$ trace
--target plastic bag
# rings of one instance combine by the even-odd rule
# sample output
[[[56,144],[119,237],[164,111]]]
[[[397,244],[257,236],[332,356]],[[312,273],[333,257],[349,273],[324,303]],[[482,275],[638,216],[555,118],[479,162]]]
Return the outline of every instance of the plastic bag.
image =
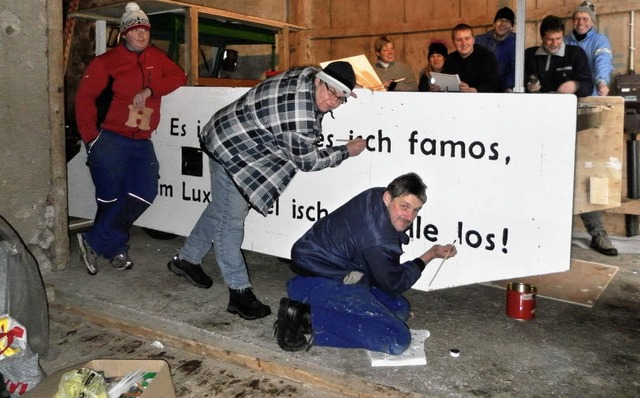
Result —
[[[9,315],[5,314],[0,317],[0,372],[4,377],[7,389],[12,397],[18,397],[34,387],[44,379],[44,373],[39,364],[38,354],[31,349],[28,343],[27,336],[27,330],[18,322]]]
[[[62,376],[59,384],[57,394],[52,398],[108,398],[107,387],[103,376],[99,373],[91,369],[85,368],[80,369],[67,372]]]

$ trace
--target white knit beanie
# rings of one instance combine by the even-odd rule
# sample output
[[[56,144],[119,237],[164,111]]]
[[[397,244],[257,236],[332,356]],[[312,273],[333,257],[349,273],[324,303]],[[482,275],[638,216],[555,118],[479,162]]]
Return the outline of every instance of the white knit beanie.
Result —
[[[133,2],[131,2],[126,5],[125,12],[121,18],[120,27],[120,31],[122,34],[126,34],[126,32],[134,28],[143,27],[150,29],[151,25],[149,20],[146,14],[140,9],[139,5]]]

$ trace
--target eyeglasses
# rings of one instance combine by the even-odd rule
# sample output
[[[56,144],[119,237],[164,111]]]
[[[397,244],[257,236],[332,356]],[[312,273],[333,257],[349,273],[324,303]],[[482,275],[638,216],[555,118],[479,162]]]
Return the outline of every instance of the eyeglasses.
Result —
[[[342,104],[345,104],[347,101],[347,97],[338,96],[336,92],[332,89],[329,87],[327,83],[325,83],[325,85],[327,89],[335,98],[337,100]]]

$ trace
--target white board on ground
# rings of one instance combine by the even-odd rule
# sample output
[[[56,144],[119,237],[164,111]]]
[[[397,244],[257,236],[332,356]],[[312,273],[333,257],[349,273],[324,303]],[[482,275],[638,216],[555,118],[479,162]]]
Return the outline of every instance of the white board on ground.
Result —
[[[432,285],[428,285],[439,264],[437,260],[429,264],[415,288],[429,290],[495,280],[569,270],[574,174],[576,97],[569,95],[422,93],[393,93],[358,90],[358,99],[353,99],[324,118],[321,145],[341,145],[335,140],[358,136],[367,137],[367,150],[357,157],[345,160],[339,167],[308,173],[299,172],[266,217],[252,210],[246,221],[244,248],[280,257],[289,257],[291,245],[317,220],[366,188],[386,185],[397,176],[413,170],[426,181],[428,200],[409,232],[412,241],[405,248],[404,261],[418,256],[435,243],[444,244],[457,240],[458,255],[446,261]],[[159,195],[152,207],[138,220],[137,225],[186,236],[211,198],[207,156],[199,150],[197,132],[218,109],[244,93],[247,89],[184,87],[163,99],[161,123],[153,139],[160,163]],[[82,152],[69,163],[69,210],[72,217],[92,218],[95,211],[93,188],[85,163],[86,155]]]

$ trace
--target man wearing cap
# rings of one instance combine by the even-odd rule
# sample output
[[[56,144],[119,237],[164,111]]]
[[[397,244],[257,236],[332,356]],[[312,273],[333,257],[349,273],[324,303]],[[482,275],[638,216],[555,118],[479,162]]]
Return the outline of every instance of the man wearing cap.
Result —
[[[97,57],[89,64],[81,80],[76,97],[76,118],[79,131],[87,150],[88,164],[95,189],[97,211],[92,228],[85,234],[77,235],[82,260],[90,274],[95,275],[98,271],[98,258],[107,258],[115,269],[124,270],[132,268],[134,264],[128,254],[129,230],[135,220],[151,205],[158,193],[158,176],[159,166],[150,137],[159,124],[162,95],[167,95],[186,83],[185,72],[161,51],[150,45],[150,21],[136,3],[128,3],[121,19],[120,32],[123,39],[120,45]]]
[[[431,84],[431,73],[434,72],[439,73],[443,70],[448,54],[447,46],[442,41],[432,41],[429,46],[428,51],[428,62],[426,67],[420,73],[420,77],[418,87],[421,92],[430,91],[437,92],[442,91],[440,87],[434,84]]]
[[[467,24],[462,23],[455,26],[452,30],[452,40],[456,50],[448,55],[447,61],[443,69],[443,73],[452,74],[457,74],[460,79],[460,91],[465,92],[500,92],[502,91],[498,69],[498,64],[496,58],[493,53],[484,47],[475,44],[472,28]]]
[[[595,8],[590,2],[583,2],[573,12],[574,30],[564,38],[565,44],[579,46],[585,51],[590,67],[594,88],[590,95],[595,96],[608,96],[611,76],[614,70],[612,60],[612,46],[607,36],[597,31],[594,25],[596,20]],[[581,218],[587,230],[592,237],[591,246],[594,250],[606,255],[613,256],[617,255],[618,251],[612,243],[604,227],[601,211],[581,213]]]
[[[501,85],[504,92],[512,92],[515,85],[515,65],[516,35],[512,31],[515,21],[515,14],[509,7],[503,7],[496,12],[493,23],[493,29],[483,34],[475,36],[475,43],[492,51],[497,59]]]
[[[249,320],[265,317],[271,313],[270,307],[259,301],[254,295],[241,249],[244,236],[244,222],[251,208],[266,216],[271,207],[299,170],[309,172],[337,166],[350,157],[359,155],[365,149],[365,141],[359,138],[339,146],[319,147],[318,142],[322,133],[322,119],[326,113],[330,113],[356,94],[352,91],[357,81],[352,66],[346,62],[338,61],[329,64],[323,71],[314,67],[297,68],[269,78],[250,90],[241,97],[215,113],[199,134],[202,147],[209,155],[212,198],[180,250],[168,263],[168,268],[177,275],[184,276],[197,287],[208,288],[212,286],[212,278],[204,272],[201,265],[203,259],[213,246],[217,263],[230,294],[227,311]]]
[[[587,54],[593,77],[594,89],[591,95],[596,96],[604,96],[608,95],[611,76],[614,70],[612,59],[612,46],[607,36],[597,31],[594,25],[596,19],[595,8],[590,2],[583,2],[573,11],[573,17],[574,29],[564,39],[566,44],[576,45],[581,47]]]

